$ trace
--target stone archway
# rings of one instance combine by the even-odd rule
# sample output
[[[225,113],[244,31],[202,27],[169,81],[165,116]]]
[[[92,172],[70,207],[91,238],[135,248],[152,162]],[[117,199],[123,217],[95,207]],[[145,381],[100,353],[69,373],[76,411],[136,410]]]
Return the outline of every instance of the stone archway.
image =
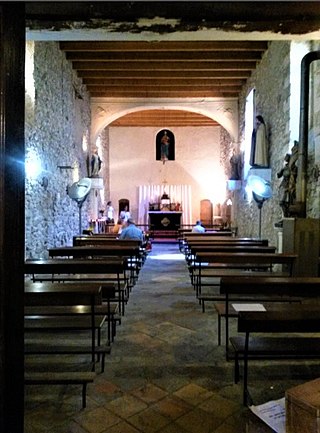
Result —
[[[204,115],[220,123],[230,135],[233,141],[238,142],[238,105],[237,100],[222,100],[218,99],[210,100],[176,100],[164,101],[151,100],[145,101],[140,99],[132,100],[128,101],[108,100],[92,101],[91,106],[92,116],[91,141],[94,142],[103,129],[115,120],[127,114],[143,110],[158,109],[172,109],[189,111]]]

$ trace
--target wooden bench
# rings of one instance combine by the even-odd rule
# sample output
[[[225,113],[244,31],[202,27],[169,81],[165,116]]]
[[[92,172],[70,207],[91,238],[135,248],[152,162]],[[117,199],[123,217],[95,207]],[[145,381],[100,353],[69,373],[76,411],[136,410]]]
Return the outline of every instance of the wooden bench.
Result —
[[[119,312],[124,316],[125,305],[127,301],[129,293],[127,270],[126,261],[120,257],[109,257],[106,259],[93,260],[89,259],[59,259],[37,260],[29,260],[25,262],[25,275],[31,275],[32,282],[44,282],[48,281],[55,282],[79,282],[83,281],[90,282],[99,282],[103,284],[107,282],[115,282],[117,291],[119,295],[118,303],[119,307]]]
[[[25,385],[76,385],[82,385],[82,408],[86,408],[86,392],[88,383],[92,383],[97,375],[93,372],[29,372],[25,372],[24,379]]]
[[[230,341],[235,353],[235,380],[239,379],[239,359],[243,359],[243,404],[246,405],[252,402],[248,389],[248,368],[249,360],[285,359],[320,359],[320,337],[308,336],[311,334],[320,332],[320,305],[287,305],[275,306],[264,312],[240,312],[238,319],[238,332],[245,332],[245,336],[230,337]],[[260,334],[276,334],[274,333],[288,334],[284,336],[266,338]],[[300,337],[292,334],[300,334]],[[310,334],[305,337],[303,334]],[[257,332],[259,336],[255,335]]]
[[[202,294],[202,286],[220,286],[220,281],[222,277],[229,276],[239,277],[246,276],[291,276],[293,271],[293,266],[297,255],[293,254],[263,253],[208,253],[200,252],[196,254],[196,263],[194,269],[194,286],[197,297],[202,306],[202,310],[205,310],[204,305],[206,301],[220,301],[225,299],[219,294]],[[274,265],[283,265],[284,269],[278,271],[274,271]],[[209,282],[204,282],[202,278],[207,278]]]
[[[137,240],[133,239],[118,239],[118,234],[97,234],[90,236],[81,235],[83,236],[73,236],[73,246],[109,246],[113,245],[130,246],[134,246],[139,247],[141,256],[144,262],[147,255],[146,246],[146,241]]]
[[[218,344],[221,344],[221,318],[225,318],[225,339],[226,355],[228,360],[229,324],[230,317],[238,317],[238,312],[233,308],[233,303],[257,303],[261,302],[266,303],[268,307],[273,304],[286,302],[291,303],[302,302],[309,293],[314,297],[316,293],[320,299],[320,278],[312,277],[276,277],[272,276],[262,277],[252,277],[222,277],[220,283],[220,294],[225,297],[224,302],[215,303],[214,306],[218,314]]]
[[[25,283],[25,308],[31,308],[38,311],[36,315],[25,315],[25,334],[29,333],[54,331],[59,332],[86,330],[90,331],[91,345],[79,345],[70,347],[65,345],[54,345],[51,349],[51,353],[76,353],[91,354],[92,360],[92,368],[95,369],[96,354],[101,355],[102,363],[101,369],[104,370],[104,365],[105,355],[111,352],[109,343],[101,346],[100,335],[100,331],[106,319],[106,315],[96,312],[96,307],[101,307],[102,297],[102,292],[101,285],[90,283],[69,284],[47,283],[29,283]],[[38,345],[37,349],[39,354],[46,354],[50,351],[45,343],[42,349]],[[26,353],[35,353],[35,346],[31,347],[26,344]],[[87,308],[88,314],[79,313],[83,308]],[[51,314],[47,314],[49,308],[52,308]],[[76,311],[72,315],[70,307]],[[96,345],[96,332],[98,329],[98,336]]]
[[[118,314],[118,300],[116,297],[116,292],[114,284],[105,284],[101,285],[98,283],[90,283],[91,285],[95,284],[101,289],[102,305],[94,305],[94,314],[99,315],[104,315],[106,318],[108,326],[108,344],[112,343],[116,334],[116,324],[121,322],[121,318]],[[82,304],[80,309],[78,305],[43,305],[43,301],[39,305],[39,300],[34,302],[30,298],[26,300],[27,307],[25,305],[24,312],[25,316],[66,316],[87,315],[91,315],[91,306]],[[44,287],[44,285],[49,283],[31,283]]]
[[[97,245],[75,246],[68,246],[52,248],[48,248],[49,257],[53,258],[64,257],[78,259],[101,259],[111,257],[119,257],[124,259],[130,276],[128,280],[128,284],[133,287],[138,277],[143,261],[141,250],[139,245],[139,241],[131,245],[121,244],[121,241],[117,241],[107,245]]]
[[[247,243],[249,242],[242,243],[241,241],[236,243],[222,243],[224,244],[217,243],[195,244],[191,243],[186,253],[186,258],[187,264],[190,269],[190,275],[192,274],[192,270],[196,267],[197,254],[201,252],[206,253],[243,253],[276,253],[276,247],[270,246],[261,245],[254,243]]]
[[[229,230],[221,230],[207,229],[206,232],[202,233],[192,232],[192,226],[191,228],[185,229],[178,229],[178,235],[179,249],[182,250],[187,239],[197,238],[200,237],[209,239],[210,238],[227,238],[227,237],[231,238],[233,233]]]
[[[251,238],[235,238],[231,237],[222,239],[218,238],[209,238],[189,239],[184,242],[183,251],[187,259],[191,252],[191,248],[198,246],[198,247],[203,246],[233,246],[231,245],[238,246],[268,246],[268,240],[257,239]]]

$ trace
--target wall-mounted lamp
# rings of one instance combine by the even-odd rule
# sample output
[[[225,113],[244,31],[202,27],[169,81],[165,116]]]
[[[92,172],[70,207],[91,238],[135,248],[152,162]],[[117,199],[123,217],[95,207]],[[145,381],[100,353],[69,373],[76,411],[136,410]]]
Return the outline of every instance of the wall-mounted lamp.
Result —
[[[42,171],[42,167],[41,160],[37,152],[33,149],[29,149],[26,156],[25,167],[25,172],[27,179],[31,180],[33,179],[37,179],[39,175],[40,175]]]
[[[259,239],[261,239],[261,220],[262,208],[265,201],[272,197],[272,191],[270,182],[266,180],[259,176],[253,175],[248,176],[248,184],[252,190],[252,194],[254,199],[257,204],[259,211]]]

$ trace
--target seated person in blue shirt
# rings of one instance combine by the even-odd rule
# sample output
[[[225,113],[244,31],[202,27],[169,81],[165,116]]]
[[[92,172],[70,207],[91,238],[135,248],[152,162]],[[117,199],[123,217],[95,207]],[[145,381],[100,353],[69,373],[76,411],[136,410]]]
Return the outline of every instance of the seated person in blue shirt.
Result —
[[[202,223],[199,219],[197,222],[196,220],[196,225],[192,228],[192,232],[199,233],[203,233],[205,232],[205,228],[202,225]]]
[[[134,220],[131,218],[129,218],[126,223],[127,225],[126,227],[122,229],[119,239],[132,239],[144,241],[144,236],[142,231],[137,227],[136,226]]]

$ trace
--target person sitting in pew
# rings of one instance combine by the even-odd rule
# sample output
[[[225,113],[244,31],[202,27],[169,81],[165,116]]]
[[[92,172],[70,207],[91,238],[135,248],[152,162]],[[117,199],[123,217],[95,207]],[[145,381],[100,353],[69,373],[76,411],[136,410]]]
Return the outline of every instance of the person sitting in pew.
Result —
[[[192,232],[197,233],[203,233],[205,232],[205,228],[202,225],[202,224],[201,220],[197,220],[196,223],[196,225],[192,228]]]
[[[117,222],[114,226],[112,230],[113,233],[120,234],[122,232],[123,226],[123,221],[119,218]]]
[[[137,227],[136,226],[134,220],[131,218],[129,218],[126,223],[127,227],[123,228],[121,234],[120,233],[119,239],[132,239],[144,241],[144,236],[142,231]]]

